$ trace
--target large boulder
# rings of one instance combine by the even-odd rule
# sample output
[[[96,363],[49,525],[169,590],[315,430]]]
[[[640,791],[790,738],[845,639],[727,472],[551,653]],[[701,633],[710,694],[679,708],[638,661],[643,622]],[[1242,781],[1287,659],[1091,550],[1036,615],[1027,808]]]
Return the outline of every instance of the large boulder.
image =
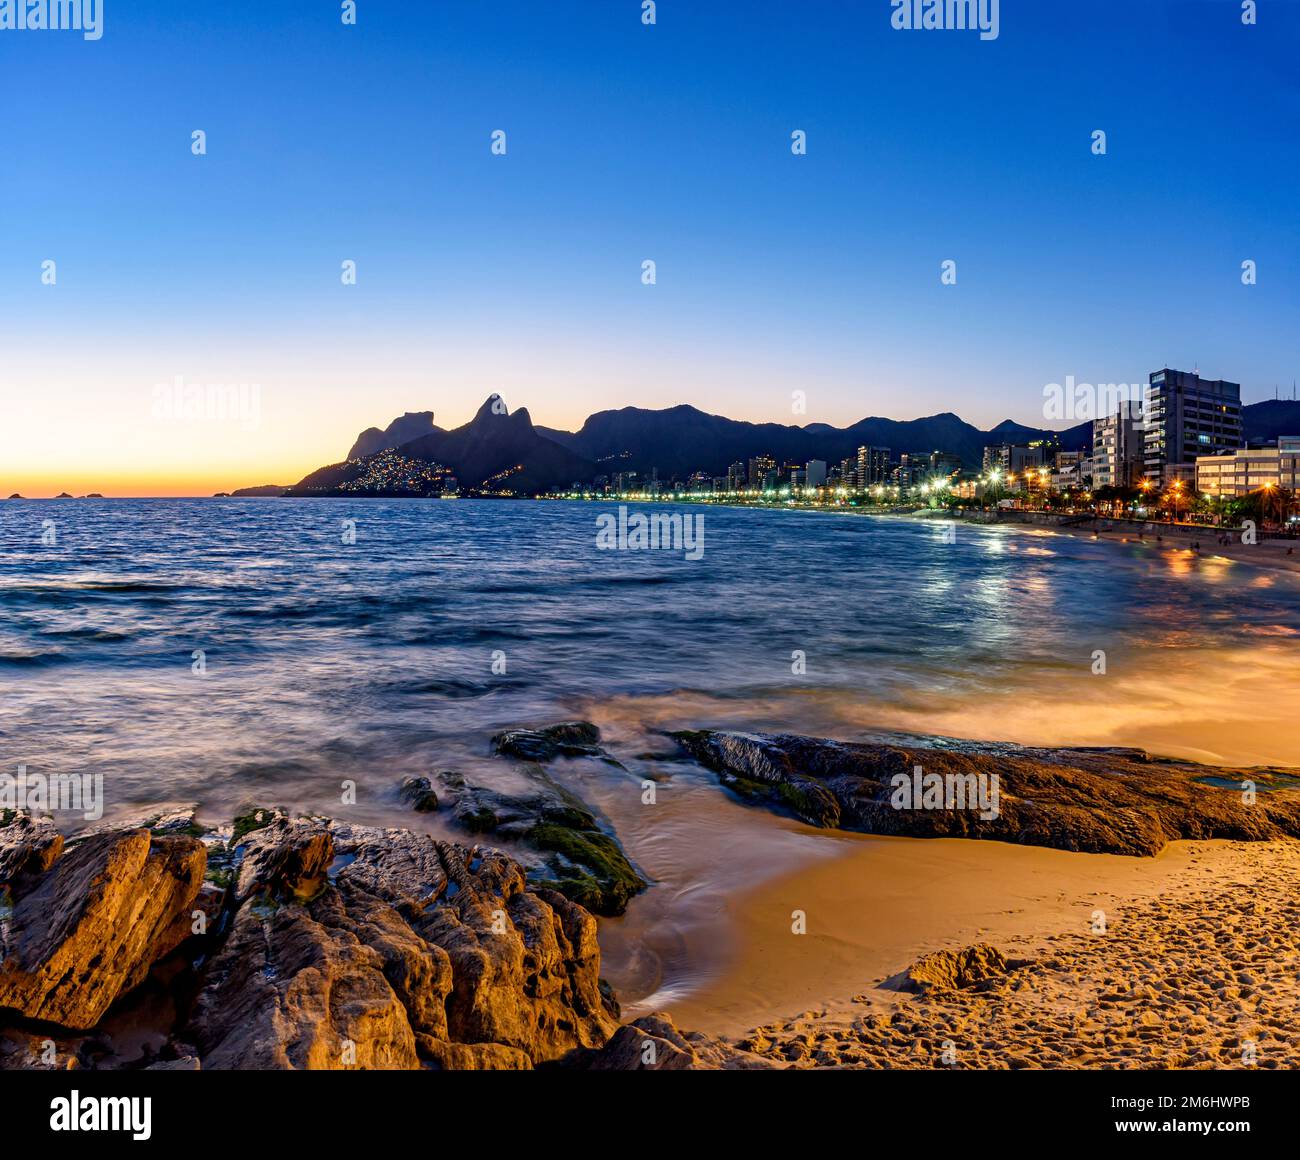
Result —
[[[195,1009],[192,1032],[205,1068],[251,1070],[287,1069],[416,1068],[415,1037],[405,1010],[384,974],[384,955],[360,941],[351,931],[321,923],[299,904],[247,903],[238,913],[222,950],[206,970],[206,982]]]
[[[717,773],[722,783],[746,799],[761,802],[816,826],[913,837],[954,837],[997,840],[1085,852],[1151,856],[1176,839],[1265,840],[1300,836],[1300,778],[1296,770],[1228,768],[1155,758],[1140,750],[1120,748],[1032,748],[1012,744],[933,739],[931,743],[852,743],[787,734],[698,731],[673,734],[688,753]],[[997,808],[897,808],[895,799],[916,803],[916,795],[906,789],[919,767],[925,780],[956,788],[998,785]],[[1241,789],[1248,780],[1257,788],[1252,802]]]
[[[153,964],[176,948],[190,934],[189,909],[204,879],[205,847],[193,837],[152,835],[144,829],[91,836],[60,858],[31,889],[16,898],[0,952],[0,1008],[10,1008],[24,1016],[72,1028],[92,1028],[117,998],[141,983]]]
[[[521,867],[498,850],[469,849],[409,832],[313,821],[277,821],[246,837],[251,849],[239,871],[239,906],[226,944],[206,967],[189,1031],[206,1068],[522,1068],[605,1042],[618,1025],[601,996],[595,920],[560,894],[529,891]]]
[[[527,761],[546,762],[558,757],[605,756],[599,746],[600,734],[596,726],[588,722],[575,721],[559,723],[539,729],[515,729],[502,732],[492,737],[492,746],[497,753]]]

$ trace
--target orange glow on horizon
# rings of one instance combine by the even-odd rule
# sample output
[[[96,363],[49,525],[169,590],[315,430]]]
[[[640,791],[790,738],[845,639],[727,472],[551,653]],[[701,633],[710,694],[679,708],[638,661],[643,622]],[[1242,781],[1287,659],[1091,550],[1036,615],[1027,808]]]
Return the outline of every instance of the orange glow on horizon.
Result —
[[[125,471],[109,469],[99,473],[83,464],[68,472],[52,470],[0,479],[0,500],[16,493],[26,499],[49,499],[65,492],[75,497],[97,493],[106,498],[171,498],[210,497],[217,493],[270,484],[291,485],[325,463],[319,461],[282,468],[243,465],[226,469],[203,465],[190,470],[176,469]]]

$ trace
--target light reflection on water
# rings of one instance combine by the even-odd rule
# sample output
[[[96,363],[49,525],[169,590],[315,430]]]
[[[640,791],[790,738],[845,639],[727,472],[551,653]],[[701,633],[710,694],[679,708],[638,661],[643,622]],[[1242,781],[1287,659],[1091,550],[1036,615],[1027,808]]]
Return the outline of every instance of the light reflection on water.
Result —
[[[906,521],[800,512],[706,509],[705,555],[595,551],[595,517],[610,506],[572,503],[215,500],[4,503],[0,515],[0,768],[105,773],[110,811],[195,799],[214,822],[250,800],[339,815],[340,782],[357,781],[356,820],[413,825],[456,837],[441,818],[403,811],[395,791],[403,776],[450,768],[496,783],[513,775],[488,749],[490,734],[507,726],[583,716],[600,724],[629,772],[560,766],[611,819],[632,856],[658,884],[603,935],[610,968],[631,994],[682,986],[715,963],[725,938],[725,898],[803,860],[834,851],[833,841],[729,800],[702,770],[645,756],[673,749],[656,730],[724,726],[855,737],[893,729],[1038,743],[1138,744],[1157,752],[1237,763],[1300,763],[1295,730],[1300,581],[1145,543],[1122,545],[1001,528],[959,528],[954,545],[934,526]],[[667,776],[657,807],[640,806],[640,777]],[[58,546],[40,547],[44,519],[57,522]],[[341,520],[357,519],[357,544],[340,543]],[[1092,675],[1094,651],[1106,652],[1107,675]],[[204,650],[206,677],[191,672],[194,650]],[[792,673],[794,651],[806,654],[807,674]],[[496,651],[505,653],[506,673],[491,671]]]

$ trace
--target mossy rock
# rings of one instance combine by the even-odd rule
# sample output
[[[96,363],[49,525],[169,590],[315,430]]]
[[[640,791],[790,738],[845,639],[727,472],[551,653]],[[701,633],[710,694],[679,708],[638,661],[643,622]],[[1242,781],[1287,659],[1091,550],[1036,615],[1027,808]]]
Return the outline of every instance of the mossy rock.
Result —
[[[598,915],[615,916],[624,913],[629,901],[648,885],[634,870],[616,841],[604,833],[592,830],[576,830],[549,823],[541,823],[529,832],[528,839],[537,849],[557,854],[565,861],[554,869],[557,878],[546,884]]]
[[[234,886],[235,876],[232,868],[228,866],[213,866],[210,862],[205,877],[205,881],[209,882],[223,890],[229,890]]]
[[[748,801],[763,801],[769,799],[772,795],[772,787],[762,783],[734,775],[726,775],[721,779],[727,788]]]
[[[486,806],[480,806],[456,812],[456,818],[470,833],[489,833],[499,825],[499,820],[495,812]]]
[[[568,804],[544,806],[541,814],[543,823],[548,823],[571,829],[586,831],[594,831],[599,829],[594,815],[582,807]]]
[[[268,808],[254,808],[236,816],[232,822],[233,829],[231,841],[232,846],[238,844],[247,834],[270,825],[278,815],[278,811]]]

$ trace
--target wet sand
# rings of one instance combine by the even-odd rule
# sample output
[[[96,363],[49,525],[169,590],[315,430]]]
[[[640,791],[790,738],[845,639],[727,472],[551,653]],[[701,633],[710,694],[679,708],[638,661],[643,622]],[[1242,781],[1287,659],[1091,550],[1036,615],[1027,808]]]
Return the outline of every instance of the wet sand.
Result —
[[[939,1043],[951,1041],[960,1065],[980,1067],[1043,1066],[1232,1066],[1241,1063],[1241,1044],[1250,1040],[1264,1066],[1295,1065],[1300,1054],[1294,1035],[1300,1004],[1295,978],[1300,946],[1300,843],[1177,842],[1152,860],[1081,854],[987,842],[836,836],[844,855],[811,866],[729,901],[736,950],[718,977],[668,1009],[679,1024],[738,1039],[751,1049],[792,1066],[941,1067]],[[929,952],[964,947],[978,942],[992,944],[1012,959],[1034,960],[990,989],[919,998],[880,985]],[[792,912],[806,914],[807,934],[792,934]],[[1105,916],[1105,934],[1092,931],[1099,911]]]

